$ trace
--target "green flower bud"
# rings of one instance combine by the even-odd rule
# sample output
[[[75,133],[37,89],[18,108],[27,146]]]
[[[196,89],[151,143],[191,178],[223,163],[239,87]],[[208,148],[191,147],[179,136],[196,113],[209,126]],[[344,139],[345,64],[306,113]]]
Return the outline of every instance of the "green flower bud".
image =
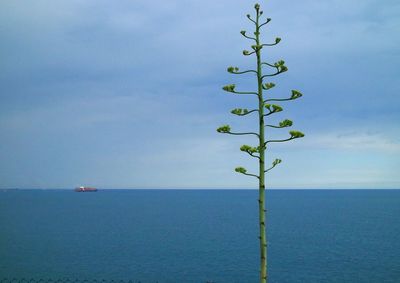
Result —
[[[228,92],[234,92],[235,90],[235,84],[230,84],[232,85],[227,85],[222,88],[224,90]]]
[[[276,86],[275,85],[274,83],[267,83],[263,85],[263,89],[268,90]]]
[[[245,36],[246,32],[247,31],[243,30],[239,32],[244,36]]]
[[[237,67],[233,67],[231,66],[227,68],[227,72],[232,73],[234,73],[238,71],[240,69]]]
[[[233,114],[237,115],[241,115],[242,113],[242,109],[238,108],[234,109],[230,112]]]
[[[283,108],[281,106],[273,104],[272,105],[270,104],[265,104],[265,107],[271,112],[276,113],[274,112],[279,112],[283,111]]]
[[[239,115],[243,115],[248,113],[248,109],[235,108],[237,109],[233,109],[231,112],[232,114]]]
[[[282,73],[287,71],[289,69],[285,66],[283,65],[281,66],[280,67],[279,73],[280,71]]]
[[[293,125],[293,122],[291,120],[287,119],[284,120],[279,123],[280,128],[281,127],[289,127]]]
[[[242,145],[240,148],[241,151],[247,152],[252,154],[258,152],[258,148],[256,147],[252,147],[248,145]]]
[[[259,10],[260,6],[258,3],[256,4],[255,4],[254,8],[257,10]]]
[[[241,167],[237,167],[236,169],[235,167],[235,171],[239,173],[245,174],[247,171],[245,168]]]
[[[256,51],[261,49],[262,47],[262,45],[252,45],[251,48]]]
[[[283,111],[283,108],[281,106],[273,104],[272,107],[272,112],[279,112]]]
[[[278,37],[275,39],[275,43],[278,44],[281,40],[282,39]]]
[[[246,55],[244,56],[250,55],[250,52],[247,50],[243,50],[243,55]]]
[[[302,132],[298,131],[289,131],[289,132],[291,136],[291,138],[296,139],[294,138],[299,138],[304,137],[304,134]]]
[[[275,166],[283,161],[280,159],[275,159],[272,164],[274,166]]]
[[[302,92],[301,94],[300,92],[296,90],[292,90],[291,100],[292,99],[296,99],[302,96]]]
[[[247,145],[242,145],[240,148],[241,151],[247,151],[251,149],[251,146]]]
[[[229,125],[224,125],[220,127],[217,129],[217,132],[222,133],[227,133],[231,131],[229,130],[231,130]]]

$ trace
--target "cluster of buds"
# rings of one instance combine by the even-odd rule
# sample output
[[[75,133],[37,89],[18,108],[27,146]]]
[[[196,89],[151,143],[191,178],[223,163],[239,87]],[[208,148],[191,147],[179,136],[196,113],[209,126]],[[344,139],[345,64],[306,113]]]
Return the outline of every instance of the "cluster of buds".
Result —
[[[284,120],[280,122],[279,123],[279,127],[283,128],[284,127],[289,127],[293,125],[293,122],[291,120],[287,119]]]
[[[239,70],[239,68],[237,67],[233,67],[231,66],[227,68],[227,72],[232,73],[238,72]]]
[[[244,167],[238,167],[234,169],[236,170],[235,171],[239,173],[245,174],[247,171]]]
[[[243,55],[247,56],[251,54],[248,50],[243,50],[242,54],[243,52]]]
[[[305,137],[304,136],[304,134],[302,132],[298,131],[289,131],[290,134],[292,139],[299,138]]]
[[[263,105],[270,111],[270,113],[280,112],[284,110],[283,109],[281,106],[273,104],[267,104]]]
[[[247,152],[251,154],[259,152],[259,148],[257,147],[252,147],[248,145],[242,145],[240,148],[241,151]]]
[[[296,99],[302,96],[302,92],[301,94],[300,92],[296,90],[292,90],[291,100],[292,99]]]
[[[224,125],[220,127],[217,129],[217,132],[222,133],[229,133],[231,129],[229,125]]]
[[[289,69],[284,65],[286,63],[282,60],[277,61],[279,62],[274,63],[274,65],[278,70],[279,73],[285,72]]]
[[[231,85],[227,85],[222,88],[224,91],[231,92],[235,92],[235,84],[229,84]]]
[[[276,86],[275,85],[274,83],[266,83],[262,85],[262,87],[264,90],[268,90]]]
[[[280,159],[275,159],[272,164],[274,168],[277,164],[278,164],[282,162],[282,160]]]
[[[252,45],[251,47],[254,51],[258,51],[262,49],[262,45]]]
[[[233,109],[231,112],[232,114],[239,115],[244,115],[248,113],[249,112],[248,109],[247,109],[235,108],[237,109]]]

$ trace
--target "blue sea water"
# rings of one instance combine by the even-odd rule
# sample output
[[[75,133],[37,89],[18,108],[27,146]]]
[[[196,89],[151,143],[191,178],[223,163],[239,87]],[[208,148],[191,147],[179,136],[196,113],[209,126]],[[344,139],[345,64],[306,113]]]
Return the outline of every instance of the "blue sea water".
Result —
[[[0,192],[0,278],[76,278],[92,280],[139,280],[143,283],[195,283],[206,282],[225,283],[229,282],[252,283],[258,281],[258,218],[257,190],[105,190],[94,193],[79,193],[63,190],[19,190]],[[268,224],[268,265],[271,283],[320,282],[332,283],[337,282],[400,282],[400,190],[272,190],[267,192]]]

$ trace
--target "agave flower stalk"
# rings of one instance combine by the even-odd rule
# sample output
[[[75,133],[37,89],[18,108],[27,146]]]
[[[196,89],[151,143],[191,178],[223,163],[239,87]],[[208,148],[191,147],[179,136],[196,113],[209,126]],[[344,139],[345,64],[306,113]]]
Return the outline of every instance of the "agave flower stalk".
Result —
[[[261,28],[270,22],[271,18],[267,18],[263,23],[261,17],[264,12],[260,10],[260,4],[254,5],[255,13],[255,19],[248,15],[246,16],[255,26],[254,36],[249,36],[245,30],[239,32],[246,38],[252,41],[251,50],[245,50],[241,53],[245,56],[255,56],[257,68],[255,71],[251,69],[242,71],[237,67],[231,66],[227,68],[228,72],[235,75],[252,74],[256,76],[257,88],[255,91],[236,91],[236,84],[230,84],[223,87],[224,91],[238,95],[253,95],[257,98],[258,106],[253,109],[247,109],[237,108],[232,110],[231,113],[238,116],[246,116],[254,113],[258,113],[258,132],[234,132],[229,125],[223,125],[217,129],[217,132],[234,135],[254,135],[258,140],[258,146],[242,145],[240,150],[257,159],[259,164],[259,170],[258,174],[250,173],[243,167],[238,167],[234,169],[238,173],[257,178],[259,186],[259,196],[258,200],[259,210],[259,235],[260,257],[260,266],[259,283],[268,283],[267,252],[266,214],[265,189],[265,174],[282,162],[282,160],[277,158],[272,162],[272,166],[266,169],[265,164],[267,145],[273,143],[284,142],[303,137],[305,136],[302,132],[293,130],[289,132],[289,137],[281,139],[267,140],[265,131],[266,127],[273,128],[283,128],[290,127],[294,124],[291,120],[285,119],[277,125],[265,124],[266,117],[284,111],[280,105],[269,103],[272,102],[289,101],[297,99],[302,96],[301,92],[293,89],[291,96],[287,98],[270,98],[267,91],[275,87],[275,83],[271,82],[265,82],[268,78],[276,76],[288,70],[283,59],[273,63],[263,62],[261,56],[263,48],[274,46],[281,42],[281,38],[276,38],[274,43],[261,43],[260,36]],[[263,73],[264,67],[273,70]]]

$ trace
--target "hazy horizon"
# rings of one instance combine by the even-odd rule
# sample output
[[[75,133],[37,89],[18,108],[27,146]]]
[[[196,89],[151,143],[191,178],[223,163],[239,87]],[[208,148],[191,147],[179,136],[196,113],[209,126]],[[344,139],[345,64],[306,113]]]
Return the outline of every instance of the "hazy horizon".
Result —
[[[111,188],[97,187],[97,189],[102,191],[123,190],[230,190],[234,191],[239,190],[258,190],[258,187],[250,187],[246,188],[242,187],[175,187],[177,188],[171,187],[143,187],[121,188]],[[285,187],[267,187],[267,190],[399,190],[400,188],[388,188],[376,187],[378,188],[368,187],[363,188],[361,187],[355,187],[351,188],[347,187],[323,187],[319,188],[315,187],[308,187],[310,188],[302,187],[291,188]],[[65,191],[66,190],[71,191],[75,188],[61,188],[63,187],[55,188],[21,188],[16,187],[12,188],[1,188],[0,190],[61,190]]]

